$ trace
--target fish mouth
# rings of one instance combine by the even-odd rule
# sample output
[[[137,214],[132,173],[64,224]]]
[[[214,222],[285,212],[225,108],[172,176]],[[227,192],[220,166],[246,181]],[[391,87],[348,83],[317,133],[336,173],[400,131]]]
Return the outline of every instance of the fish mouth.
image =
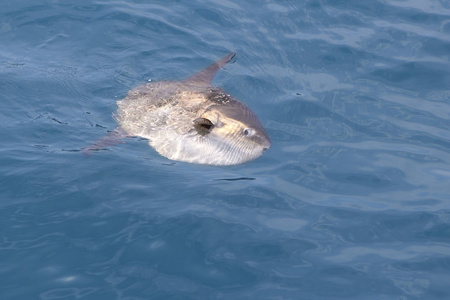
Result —
[[[269,137],[268,136],[265,132],[262,132],[251,137],[250,139],[253,140],[254,143],[256,143],[258,147],[261,147],[263,151],[264,151],[268,150],[271,146],[271,142]]]
[[[268,139],[264,139],[262,143],[261,144],[261,145],[263,149],[263,151],[264,151],[268,150],[271,146],[271,141]]]

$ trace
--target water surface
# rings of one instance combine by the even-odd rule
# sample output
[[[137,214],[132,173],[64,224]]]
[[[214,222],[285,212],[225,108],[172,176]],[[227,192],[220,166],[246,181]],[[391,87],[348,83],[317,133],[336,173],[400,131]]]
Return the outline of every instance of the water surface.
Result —
[[[444,299],[450,297],[450,194],[448,186],[450,179],[450,7],[447,1],[394,1],[236,1],[28,1],[4,2],[0,14],[0,185],[0,299]],[[236,59],[217,75],[213,82],[251,107],[265,125],[273,142],[272,148],[256,161],[234,167],[213,167],[169,161],[150,148],[145,140],[134,138],[85,158],[79,151],[117,126],[112,117],[117,101],[125,96],[128,90],[147,81],[183,79],[232,51],[237,51]]]

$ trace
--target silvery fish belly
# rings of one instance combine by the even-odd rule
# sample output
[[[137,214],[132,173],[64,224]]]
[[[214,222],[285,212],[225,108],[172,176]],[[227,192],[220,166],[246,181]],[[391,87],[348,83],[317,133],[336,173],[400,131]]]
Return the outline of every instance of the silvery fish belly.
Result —
[[[233,165],[248,162],[262,155],[264,151],[270,147],[271,143],[266,131],[257,117],[248,107],[219,88],[209,85],[219,69],[232,59],[234,52],[227,56],[186,80],[182,81],[165,81],[145,84],[130,91],[124,99],[117,102],[118,110],[114,117],[120,125],[120,130],[130,136],[138,136],[148,139],[149,144],[161,155],[173,160],[202,164],[219,165]]]

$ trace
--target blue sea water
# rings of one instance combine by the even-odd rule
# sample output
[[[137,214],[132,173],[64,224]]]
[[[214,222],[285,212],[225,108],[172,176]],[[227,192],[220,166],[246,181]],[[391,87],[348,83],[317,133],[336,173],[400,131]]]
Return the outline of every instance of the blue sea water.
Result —
[[[243,1],[233,0],[197,1],[92,1],[2,1],[0,13],[0,283],[0,299],[420,299],[450,299],[450,3],[444,0],[369,0]],[[159,155],[142,139],[132,138],[86,158],[79,151],[118,126],[112,117],[117,103],[132,88],[147,81],[183,79],[232,51],[238,52],[234,62],[220,71],[213,82],[251,107],[265,125],[272,140],[272,148],[254,162],[232,167],[213,167],[169,161]]]

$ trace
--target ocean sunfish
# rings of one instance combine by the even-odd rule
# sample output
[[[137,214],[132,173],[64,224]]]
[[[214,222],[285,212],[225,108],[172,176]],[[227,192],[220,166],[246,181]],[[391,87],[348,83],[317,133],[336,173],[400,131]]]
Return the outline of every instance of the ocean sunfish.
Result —
[[[159,154],[172,160],[201,164],[216,165],[232,165],[241,164],[255,159],[271,146],[268,134],[255,114],[245,105],[218,87],[211,86],[211,82],[217,72],[233,58],[236,53],[231,53],[200,72],[183,81],[171,81],[151,82],[132,89],[124,99],[117,101],[118,109],[113,118],[121,125],[114,131],[88,148],[83,149],[84,154],[118,143],[124,136],[136,136],[146,138],[148,142]]]

